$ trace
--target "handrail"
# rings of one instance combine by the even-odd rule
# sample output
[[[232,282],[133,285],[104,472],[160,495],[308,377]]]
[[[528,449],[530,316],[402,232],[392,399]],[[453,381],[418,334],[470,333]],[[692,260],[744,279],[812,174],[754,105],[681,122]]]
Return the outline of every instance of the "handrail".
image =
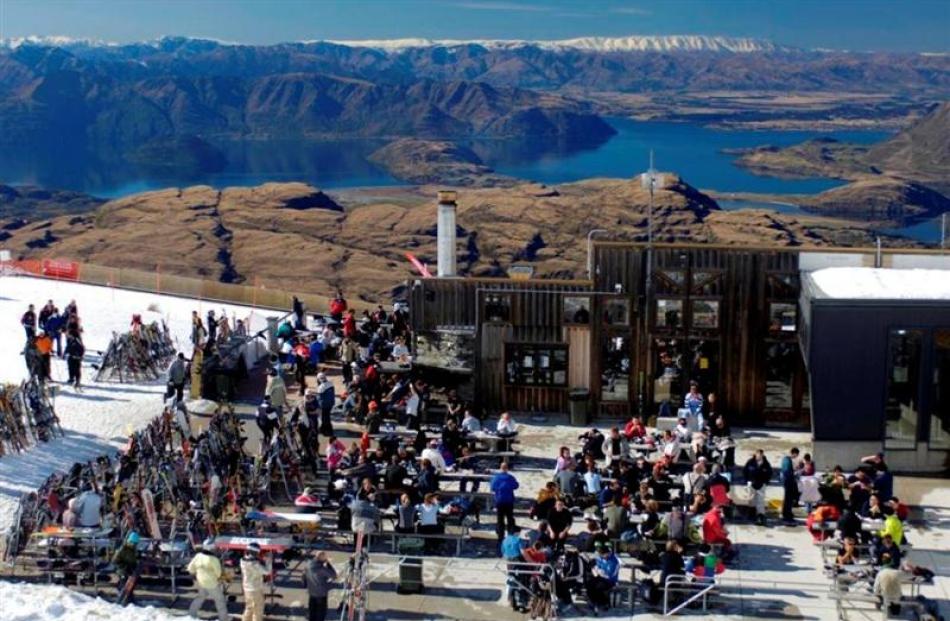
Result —
[[[707,597],[710,592],[718,586],[714,577],[710,582],[699,582],[691,580],[685,575],[671,575],[666,578],[664,586],[664,616],[672,616],[690,604],[702,597],[703,605],[703,611],[707,611]],[[688,585],[694,587],[703,586],[690,597],[671,610],[669,610],[669,594],[672,586],[676,590],[686,592],[696,590],[692,588],[682,588]],[[680,588],[675,587],[680,584]]]

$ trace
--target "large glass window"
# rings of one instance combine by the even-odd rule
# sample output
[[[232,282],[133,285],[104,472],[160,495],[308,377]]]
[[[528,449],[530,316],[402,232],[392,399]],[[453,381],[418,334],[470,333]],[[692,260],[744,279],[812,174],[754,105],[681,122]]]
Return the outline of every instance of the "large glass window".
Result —
[[[590,299],[587,297],[572,297],[563,297],[563,323],[568,324],[589,324],[590,320]]]
[[[630,340],[628,336],[607,334],[603,339],[601,354],[601,401],[627,401],[629,396],[630,370],[631,363],[630,356]]]
[[[769,304],[769,332],[774,335],[785,333],[794,333],[797,328],[797,305],[793,303],[782,303],[774,302]]]
[[[684,377],[684,344],[682,340],[658,338],[654,340],[654,353],[655,357],[654,372],[654,402],[658,404],[669,401],[675,412],[685,392]]]
[[[919,413],[919,401],[918,394],[920,383],[921,352],[923,337],[921,330],[895,329],[890,331],[888,341],[888,361],[887,394],[885,405],[885,416],[886,422],[885,445],[891,448],[915,448]]]
[[[692,327],[702,329],[716,329],[719,325],[719,302],[707,300],[692,300]]]
[[[710,391],[714,392],[718,389],[719,377],[719,342],[715,340],[691,340],[689,344],[690,356],[690,380],[695,381],[699,384],[700,392],[704,394]]]
[[[793,386],[798,358],[797,344],[793,342],[770,342],[766,354],[766,384],[765,405],[766,409],[772,409],[785,410],[793,408]]]
[[[508,343],[506,347],[506,382],[510,385],[541,386],[562,387],[567,385],[568,353],[567,345]]]
[[[608,325],[617,325],[621,326],[628,325],[629,321],[629,304],[627,299],[619,298],[606,298],[604,302],[604,323]]]
[[[656,326],[671,329],[679,327],[682,321],[683,301],[678,299],[658,299],[656,302]]]
[[[934,364],[929,443],[932,448],[950,448],[950,328],[934,330]]]
[[[489,294],[485,296],[484,308],[486,320],[494,322],[509,322],[511,314],[511,299],[510,295],[502,294]]]

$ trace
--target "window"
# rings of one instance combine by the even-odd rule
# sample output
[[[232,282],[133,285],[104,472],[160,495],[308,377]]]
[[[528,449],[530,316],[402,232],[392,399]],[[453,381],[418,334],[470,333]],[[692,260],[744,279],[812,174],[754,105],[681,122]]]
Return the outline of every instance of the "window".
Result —
[[[766,383],[765,408],[775,410],[787,410],[793,408],[793,388],[799,353],[796,342],[770,342],[766,354]]]
[[[627,299],[617,298],[606,298],[604,302],[604,322],[608,325],[628,325],[629,321],[629,304]]]
[[[686,272],[682,271],[666,270],[659,270],[654,273],[653,278],[656,292],[662,294],[671,294],[675,295],[684,293],[684,285],[686,281]]]
[[[533,386],[563,387],[567,385],[568,354],[568,345],[556,344],[530,344],[508,343],[506,347],[506,383],[510,385]]]
[[[934,330],[934,356],[933,389],[931,404],[930,430],[929,443],[931,448],[950,448],[950,328]]]
[[[797,326],[797,308],[796,304],[790,303],[770,303],[769,308],[769,333],[773,335],[788,334],[796,332]]]
[[[511,315],[511,298],[509,295],[487,294],[484,300],[484,311],[486,320],[493,322],[509,322]]]
[[[684,379],[684,359],[683,342],[676,339],[661,339],[654,339],[654,353],[655,357],[654,376],[654,403],[662,403],[669,400],[676,408],[685,393]]]
[[[563,316],[562,321],[566,324],[588,324],[590,321],[590,299],[587,297],[563,297]]]
[[[601,401],[627,401],[629,396],[630,372],[630,338],[622,335],[605,335],[601,350]]]
[[[716,272],[697,271],[692,273],[692,290],[693,294],[705,296],[718,296],[722,294],[721,287],[722,278],[720,273]]]
[[[885,403],[885,446],[889,448],[914,448],[916,444],[916,436],[918,419],[921,354],[923,335],[920,330],[895,329],[890,331],[888,341],[888,360],[887,397]]]
[[[693,340],[689,341],[690,361],[690,380],[698,382],[701,393],[715,392],[718,388],[719,352],[719,342],[715,340],[703,339],[705,340]],[[684,385],[684,394],[686,389]]]
[[[719,325],[719,301],[695,300],[692,303],[692,328],[716,329]]]
[[[655,326],[673,329],[679,327],[681,321],[683,306],[683,301],[675,299],[658,299],[656,302],[656,315]]]

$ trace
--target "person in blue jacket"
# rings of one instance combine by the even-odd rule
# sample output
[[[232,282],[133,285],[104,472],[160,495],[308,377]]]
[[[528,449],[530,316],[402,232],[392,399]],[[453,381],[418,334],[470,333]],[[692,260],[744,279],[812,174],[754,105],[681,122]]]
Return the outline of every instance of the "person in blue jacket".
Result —
[[[594,567],[586,586],[588,600],[595,613],[598,609],[605,610],[609,609],[610,592],[616,585],[619,580],[620,563],[610,546],[602,542],[598,542],[595,546],[596,555]]]
[[[795,462],[798,458],[799,452],[798,448],[792,448],[789,453],[782,458],[780,469],[780,476],[784,492],[782,508],[782,519],[789,524],[794,524],[795,520],[792,511],[798,504],[799,493]]]
[[[497,515],[497,524],[496,531],[500,545],[506,533],[516,528],[514,513],[515,490],[519,489],[519,484],[515,477],[509,473],[509,464],[505,461],[501,463],[500,471],[493,476],[490,482],[490,488],[494,495],[495,507]]]

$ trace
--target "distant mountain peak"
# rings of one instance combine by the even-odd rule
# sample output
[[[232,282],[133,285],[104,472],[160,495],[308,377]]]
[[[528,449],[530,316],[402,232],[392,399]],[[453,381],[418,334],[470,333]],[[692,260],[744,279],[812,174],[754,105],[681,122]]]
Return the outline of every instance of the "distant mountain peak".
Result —
[[[338,40],[325,42],[352,47],[364,47],[389,52],[397,52],[407,49],[437,47],[457,47],[469,45],[476,45],[490,49],[509,49],[525,47],[535,47],[551,50],[576,50],[594,52],[635,52],[639,51],[668,52],[691,52],[695,51],[741,53],[754,53],[786,51],[792,48],[777,45],[767,40],[750,38],[696,35],[632,35],[621,37],[605,37],[595,36],[556,40],[504,40],[500,39],[450,40],[438,40],[419,38],[372,40]],[[313,44],[318,41],[306,41]]]

